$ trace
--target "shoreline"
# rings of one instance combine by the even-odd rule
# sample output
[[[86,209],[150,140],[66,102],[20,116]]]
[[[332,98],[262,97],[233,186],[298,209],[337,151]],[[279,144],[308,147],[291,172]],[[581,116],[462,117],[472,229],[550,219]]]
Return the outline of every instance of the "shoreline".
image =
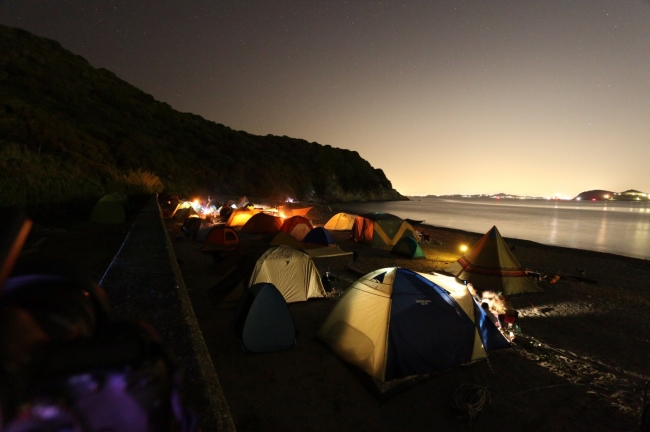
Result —
[[[587,252],[592,252],[624,257],[648,261],[650,257],[647,253],[641,252],[638,254],[648,256],[640,256],[628,255],[621,253],[605,251],[601,251],[593,249],[575,247],[567,245],[553,244],[541,243],[543,242],[508,235],[504,235],[503,230],[501,233],[504,238],[520,242],[524,242],[529,241],[541,246],[580,250]],[[474,231],[426,223],[426,219],[422,226],[427,226],[433,229],[450,230],[459,234],[466,235],[476,234],[481,236],[487,232],[491,225],[483,232]],[[359,205],[364,206],[370,202],[348,202],[344,203],[337,203],[325,204],[338,209],[338,211],[354,214],[362,214],[354,212],[354,207]],[[393,209],[380,209],[375,210],[394,214],[399,217],[406,217],[399,210]],[[375,201],[376,204],[387,203],[393,203],[399,206],[403,201]],[[413,212],[405,208],[405,212]],[[421,216],[415,219],[421,219],[425,217]],[[496,224],[501,231],[500,224]],[[343,208],[352,208],[350,211]],[[474,201],[487,201],[482,199]],[[362,208],[363,212],[369,212]],[[633,250],[632,253],[640,251]],[[514,224],[510,224],[511,229]],[[592,203],[585,203],[588,205]]]
[[[650,263],[646,260],[586,250],[544,245],[532,241],[505,238],[522,267],[538,270],[545,277],[539,283],[546,292],[513,297],[511,301],[520,314],[522,333],[511,350],[490,353],[490,362],[480,362],[467,369],[453,369],[405,390],[389,400],[380,403],[358,378],[356,372],[332,353],[316,337],[317,330],[336,301],[318,299],[289,305],[298,333],[296,348],[257,356],[243,353],[231,330],[234,303],[206,306],[206,290],[222,277],[198,250],[201,245],[185,240],[174,242],[174,248],[181,262],[180,268],[193,300],[201,327],[238,430],[347,430],[363,428],[386,432],[398,426],[418,431],[435,422],[444,430],[470,431],[466,423],[447,410],[449,399],[461,380],[491,388],[493,404],[485,416],[486,430],[524,430],[529,424],[548,425],[543,430],[634,430],[640,410],[639,394],[646,380],[650,380],[644,359],[650,356],[650,328],[646,323],[647,313],[629,314],[640,306],[650,308],[650,291],[638,281],[650,280]],[[343,250],[356,252],[358,257],[350,269],[345,269],[347,263],[315,262],[320,271],[329,271],[340,279],[337,289],[344,290],[361,275],[380,268],[398,266],[425,273],[439,272],[462,255],[456,246],[465,241],[471,247],[483,234],[425,224],[417,229],[442,242],[421,245],[427,259],[409,260],[392,255],[387,248],[373,248],[350,241],[348,231],[333,233],[337,244]],[[307,215],[314,224],[322,226],[337,210],[336,205],[316,203]],[[518,409],[513,411],[499,404],[500,399],[519,393]],[[549,392],[542,389],[565,387],[565,392]],[[561,275],[558,283],[548,283],[554,275]]]

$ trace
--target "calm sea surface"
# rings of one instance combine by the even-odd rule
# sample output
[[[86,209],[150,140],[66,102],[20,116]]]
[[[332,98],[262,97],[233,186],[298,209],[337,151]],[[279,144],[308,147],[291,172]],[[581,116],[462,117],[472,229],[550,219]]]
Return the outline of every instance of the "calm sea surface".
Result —
[[[476,233],[485,233],[495,224],[502,236],[533,241],[544,244],[604,252],[650,260],[650,204],[631,202],[594,202],[523,200],[413,198],[412,201],[372,203],[340,203],[332,206],[347,212],[357,214],[379,211],[393,214],[403,218],[425,220],[424,224],[463,230]]]

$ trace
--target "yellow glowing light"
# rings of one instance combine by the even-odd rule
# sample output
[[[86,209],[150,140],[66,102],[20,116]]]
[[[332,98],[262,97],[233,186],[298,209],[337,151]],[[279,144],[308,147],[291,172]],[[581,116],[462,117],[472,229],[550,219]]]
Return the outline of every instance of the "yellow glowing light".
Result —
[[[196,205],[200,204],[199,203],[199,200],[197,199],[196,199],[192,202]]]
[[[461,252],[466,252],[468,248],[466,245],[461,245],[460,248]]]

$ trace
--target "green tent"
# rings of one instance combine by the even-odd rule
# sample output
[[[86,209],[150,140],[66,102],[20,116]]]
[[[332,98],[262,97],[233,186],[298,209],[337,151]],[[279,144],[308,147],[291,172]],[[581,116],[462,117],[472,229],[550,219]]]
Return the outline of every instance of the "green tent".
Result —
[[[473,284],[474,288],[480,291],[488,290],[502,293],[508,296],[543,291],[521,266],[501,236],[496,226],[493,226],[472,248],[455,262],[449,265],[445,270],[459,279]]]
[[[91,216],[91,220],[95,222],[111,224],[123,223],[126,219],[129,213],[128,200],[125,194],[119,193],[113,193],[104,196],[97,202],[92,211]]]
[[[388,213],[375,212],[372,213],[356,216],[351,232],[351,239],[359,243],[369,244],[373,247],[394,246],[401,237],[410,237],[415,238],[415,229],[408,223],[396,216]]]
[[[409,258],[411,259],[426,258],[420,246],[417,241],[413,238],[409,237],[401,237],[395,245],[391,250],[391,253]]]

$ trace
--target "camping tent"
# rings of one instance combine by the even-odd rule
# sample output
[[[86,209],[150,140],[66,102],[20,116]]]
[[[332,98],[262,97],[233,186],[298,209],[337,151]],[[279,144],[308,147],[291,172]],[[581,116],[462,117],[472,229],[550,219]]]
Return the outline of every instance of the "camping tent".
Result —
[[[292,236],[299,241],[302,241],[306,234],[314,228],[311,221],[303,216],[293,216],[284,220],[284,222],[281,228],[281,231],[288,233]]]
[[[497,328],[492,320],[488,317],[488,313],[475,301],[465,284],[454,277],[435,273],[417,273],[421,276],[425,278],[447,291],[461,307],[465,313],[473,319],[480,333],[483,344],[486,351],[490,351],[509,347],[510,343]]]
[[[291,235],[281,231],[276,234],[272,238],[269,243],[270,246],[276,246],[283,245],[291,247],[295,249],[303,249],[303,244]]]
[[[194,236],[197,234],[201,227],[203,220],[197,215],[192,215],[186,219],[183,223],[182,229],[189,235]]]
[[[259,353],[274,352],[289,349],[295,345],[296,331],[292,317],[284,298],[272,283],[258,283],[246,290],[240,298],[235,309],[233,322],[236,335],[241,342],[243,349],[248,352]]]
[[[204,242],[202,249],[203,252],[235,250],[238,246],[240,241],[238,235],[232,228],[220,225],[211,229]]]
[[[279,232],[283,222],[281,218],[263,213],[257,213],[250,217],[242,227],[240,232],[251,234],[262,234]]]
[[[187,201],[179,203],[176,207],[171,216],[176,220],[183,221],[190,216],[197,214],[193,207],[191,202]]]
[[[357,216],[355,219],[352,229],[351,238],[355,241],[361,243],[369,244],[374,247],[389,246],[394,246],[401,237],[406,236],[415,238],[415,233],[412,226],[397,216],[386,213],[376,212]]]
[[[232,227],[241,227],[245,225],[251,217],[259,212],[258,210],[245,208],[238,208],[232,210],[226,222],[226,225]]]
[[[123,193],[112,193],[105,196],[98,200],[93,209],[91,215],[91,220],[94,222],[114,224],[112,223],[120,223],[124,222],[129,214],[128,198]]]
[[[434,373],[479,360],[487,356],[482,339],[483,331],[479,332],[476,320],[477,306],[465,287],[465,293],[454,287],[463,302],[456,301],[449,291],[425,276],[406,269],[394,267],[376,270],[360,278],[345,292],[320,329],[318,335],[340,358],[358,367],[370,375],[382,394],[411,379],[424,378]],[[505,347],[510,346],[488,319],[492,327],[489,333],[496,338],[501,337],[501,343],[493,346]]]
[[[253,207],[252,203],[250,203],[250,202],[246,196],[241,196],[243,197],[240,197],[236,205],[237,208],[244,208]]]
[[[417,241],[413,238],[409,237],[403,237],[398,240],[396,245],[391,249],[391,253],[413,259],[426,258],[426,257]]]
[[[331,246],[335,245],[335,241],[332,235],[329,231],[322,227],[317,227],[312,230],[303,238],[302,242],[307,248],[308,246],[315,247],[322,247]]]
[[[302,301],[312,298],[325,297],[326,295],[318,270],[309,256],[305,253],[287,246],[276,246],[268,249],[258,260],[249,282],[249,286],[262,282],[273,283],[283,296],[287,303]]]
[[[502,293],[506,295],[512,295],[543,291],[521,266],[508,247],[495,226],[493,226],[469,251],[455,262],[450,265],[444,270],[460,279],[472,283],[477,290],[482,291],[488,290]]]
[[[328,220],[328,222],[323,227],[331,231],[340,231],[351,230],[353,226],[356,215],[353,215],[345,213],[337,213]]]
[[[307,214],[313,207],[299,208],[292,208],[288,206],[278,206],[278,211],[281,217],[288,218],[294,216],[306,216]]]

